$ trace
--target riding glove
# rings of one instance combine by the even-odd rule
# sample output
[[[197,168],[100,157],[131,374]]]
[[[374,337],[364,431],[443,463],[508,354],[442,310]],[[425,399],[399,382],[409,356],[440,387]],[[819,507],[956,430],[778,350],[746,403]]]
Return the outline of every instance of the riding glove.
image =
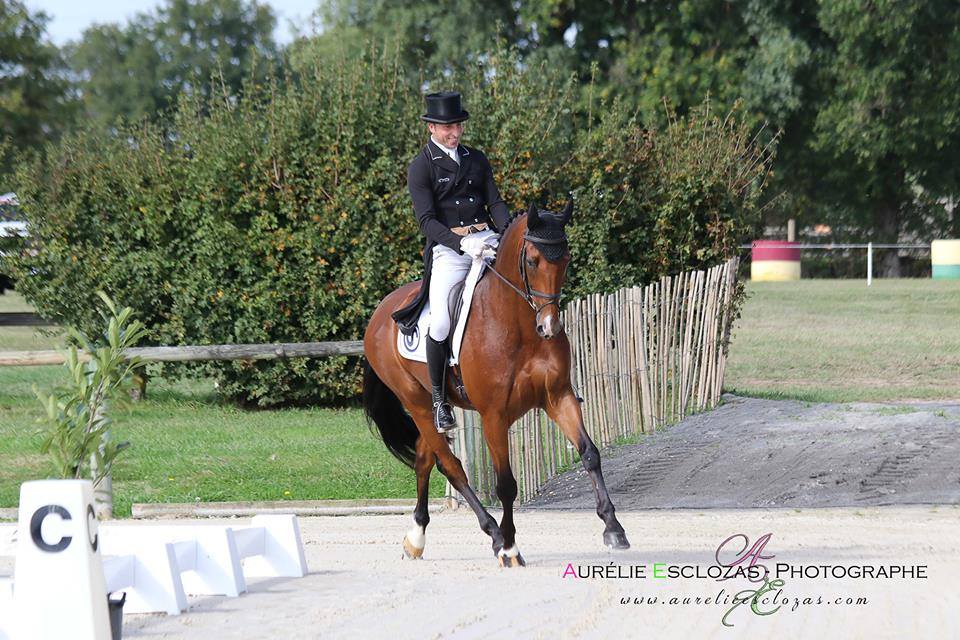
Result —
[[[460,244],[461,251],[475,259],[488,255],[496,250],[496,241],[490,237],[483,238],[476,234],[472,234],[462,237]]]

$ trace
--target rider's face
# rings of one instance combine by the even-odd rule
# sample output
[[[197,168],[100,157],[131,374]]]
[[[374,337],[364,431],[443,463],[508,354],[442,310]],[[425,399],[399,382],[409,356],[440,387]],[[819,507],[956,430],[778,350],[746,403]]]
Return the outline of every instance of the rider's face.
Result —
[[[464,122],[457,122],[459,123],[448,124],[428,123],[428,128],[432,136],[439,142],[448,148],[457,148],[464,130]]]

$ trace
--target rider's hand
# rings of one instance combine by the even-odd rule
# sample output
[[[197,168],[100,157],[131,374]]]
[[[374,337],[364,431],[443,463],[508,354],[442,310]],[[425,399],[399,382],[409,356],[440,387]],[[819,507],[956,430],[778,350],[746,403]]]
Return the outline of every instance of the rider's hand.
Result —
[[[483,255],[484,249],[488,249],[492,248],[487,243],[486,239],[482,238],[476,234],[471,234],[462,237],[460,243],[460,248],[463,253],[468,255],[475,259],[479,258]]]
[[[496,258],[497,251],[499,244],[499,235],[495,233],[490,233],[484,240],[484,247],[480,257],[484,259],[495,260]]]

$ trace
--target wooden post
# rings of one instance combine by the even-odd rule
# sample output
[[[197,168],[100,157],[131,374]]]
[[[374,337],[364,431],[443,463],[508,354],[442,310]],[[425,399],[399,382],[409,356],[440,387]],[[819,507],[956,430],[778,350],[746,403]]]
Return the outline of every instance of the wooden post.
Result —
[[[147,382],[149,376],[142,368],[132,375],[134,384],[130,391],[130,397],[132,402],[136,402],[145,399]]]

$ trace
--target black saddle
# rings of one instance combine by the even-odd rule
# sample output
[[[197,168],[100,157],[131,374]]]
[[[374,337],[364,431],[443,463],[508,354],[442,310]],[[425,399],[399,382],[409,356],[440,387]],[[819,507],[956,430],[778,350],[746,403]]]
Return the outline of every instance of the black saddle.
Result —
[[[453,343],[453,335],[463,306],[462,293],[465,286],[465,282],[461,281],[450,290],[448,298],[448,312],[450,320],[450,332],[448,338],[451,348]]]

